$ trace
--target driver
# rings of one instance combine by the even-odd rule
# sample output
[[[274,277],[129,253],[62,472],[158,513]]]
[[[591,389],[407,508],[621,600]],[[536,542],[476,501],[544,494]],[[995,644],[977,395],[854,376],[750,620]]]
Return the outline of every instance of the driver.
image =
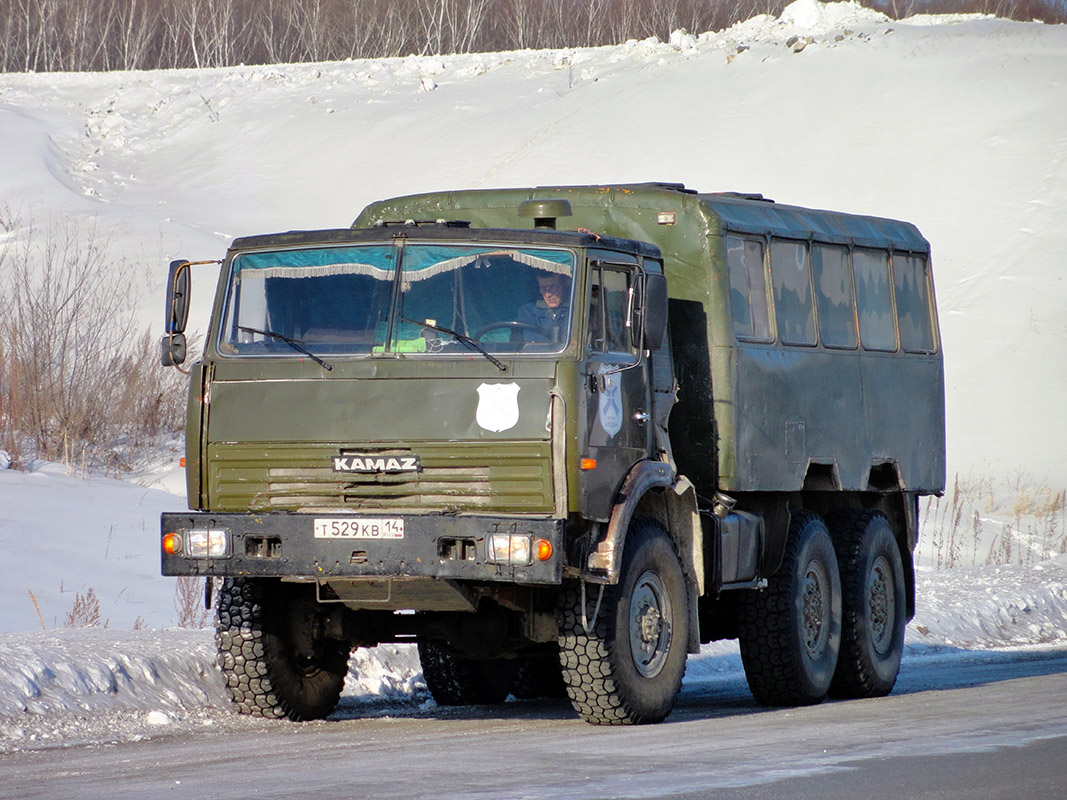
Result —
[[[540,297],[534,302],[528,303],[519,308],[516,321],[537,327],[541,331],[523,330],[524,340],[528,342],[545,341],[546,335],[549,341],[558,342],[562,339],[568,321],[571,278],[567,275],[538,271],[536,276]]]

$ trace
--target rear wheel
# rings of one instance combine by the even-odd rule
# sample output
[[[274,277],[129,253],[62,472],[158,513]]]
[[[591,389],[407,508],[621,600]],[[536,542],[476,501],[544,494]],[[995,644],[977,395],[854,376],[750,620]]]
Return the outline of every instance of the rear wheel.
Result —
[[[831,696],[843,698],[860,698],[884,696],[890,692],[895,684],[901,662],[906,621],[906,605],[903,562],[888,519],[881,513],[863,509],[849,509],[834,514],[830,519],[841,576],[843,595],[843,616],[841,653],[830,690]]]
[[[688,636],[688,597],[684,576],[675,547],[663,527],[651,520],[636,518],[627,533],[620,584],[606,587],[587,585],[583,623],[581,584],[572,583],[563,590],[560,608],[560,658],[568,694],[576,711],[587,721],[594,724],[634,724],[659,722],[669,714],[678,696],[686,664]]]
[[[517,659],[517,670],[511,692],[518,699],[559,698],[567,697],[566,686],[564,682],[558,655],[549,656],[525,656]]]
[[[816,704],[822,701],[828,692],[837,663],[841,637],[841,586],[837,559],[827,527],[818,515],[807,510],[792,514],[782,565],[765,590],[747,592],[741,604],[739,645],[748,684],[756,700],[767,706],[795,706]]]
[[[464,658],[443,643],[432,639],[418,642],[418,650],[425,680],[430,693],[438,704],[444,706],[495,704],[502,703],[510,693],[517,669],[517,662],[513,659],[480,659]]]
[[[285,717],[297,721],[323,718],[332,712],[339,699],[347,672],[350,649],[347,643],[326,637],[323,632],[323,613],[308,586],[267,579],[226,578],[218,595],[215,636],[220,665],[229,694],[241,713],[266,717]]]

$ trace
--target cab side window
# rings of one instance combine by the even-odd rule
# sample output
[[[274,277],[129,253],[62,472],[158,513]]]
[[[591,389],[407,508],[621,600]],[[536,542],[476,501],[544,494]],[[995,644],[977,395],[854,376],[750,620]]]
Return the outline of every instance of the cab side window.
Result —
[[[633,354],[630,332],[631,290],[633,279],[632,271],[604,266],[599,266],[591,272],[589,307],[589,343],[592,350],[602,352]]]

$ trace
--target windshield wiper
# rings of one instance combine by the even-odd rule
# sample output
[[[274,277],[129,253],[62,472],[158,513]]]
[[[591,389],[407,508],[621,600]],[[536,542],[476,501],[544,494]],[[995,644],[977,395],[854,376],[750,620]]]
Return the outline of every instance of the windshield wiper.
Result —
[[[447,334],[452,336],[465,345],[481,354],[498,368],[502,372],[507,372],[508,367],[492,355],[478,342],[474,339],[466,335],[445,327],[415,320],[400,316],[401,320]]]
[[[242,331],[278,339],[288,344],[299,352],[307,356],[327,371],[332,371],[333,367],[322,359],[303,346],[303,343],[297,340],[275,332],[257,329],[238,325],[237,328]]]

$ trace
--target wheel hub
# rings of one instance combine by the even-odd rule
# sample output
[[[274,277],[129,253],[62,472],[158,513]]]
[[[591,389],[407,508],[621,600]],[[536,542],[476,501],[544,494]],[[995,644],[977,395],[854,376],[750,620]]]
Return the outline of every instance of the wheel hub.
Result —
[[[670,649],[671,639],[671,607],[670,598],[662,581],[656,573],[649,571],[642,574],[636,583],[631,597],[629,613],[630,643],[631,654],[636,668],[644,677],[653,677],[663,669]]]
[[[889,563],[884,557],[879,556],[875,561],[868,576],[867,591],[868,632],[875,649],[884,654],[889,647],[894,625],[894,599],[892,595],[892,575]]]
[[[827,580],[819,564],[811,563],[806,571],[802,596],[801,625],[806,650],[811,658],[818,658],[825,646],[828,635],[828,629],[824,622],[826,618],[826,602],[825,589]]]
[[[646,647],[655,644],[658,640],[662,626],[662,617],[658,609],[648,606],[642,612],[638,614],[637,621],[639,629],[639,637]]]

